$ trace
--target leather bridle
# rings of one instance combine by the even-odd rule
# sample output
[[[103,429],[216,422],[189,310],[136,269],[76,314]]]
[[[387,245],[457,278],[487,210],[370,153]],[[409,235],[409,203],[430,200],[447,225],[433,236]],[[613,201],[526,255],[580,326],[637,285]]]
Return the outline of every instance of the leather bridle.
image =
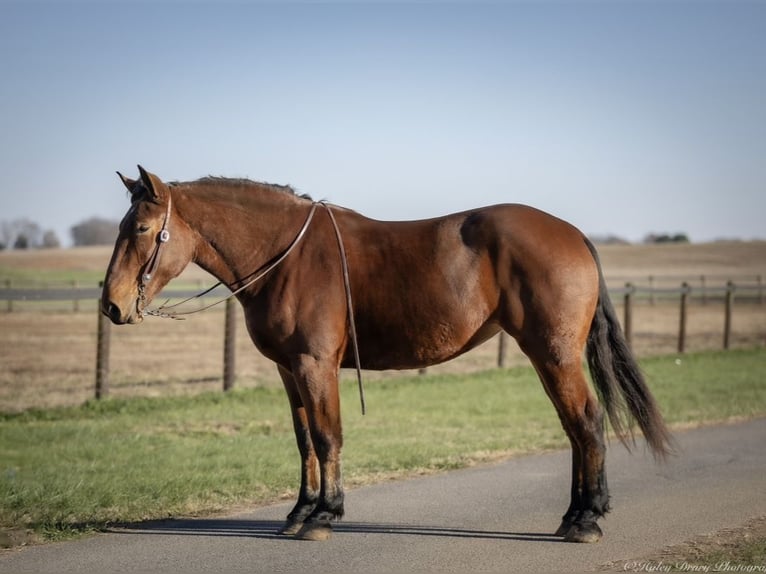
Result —
[[[172,197],[168,190],[168,201],[162,227],[157,236],[152,254],[143,268],[138,285],[138,291],[139,295],[137,305],[139,314],[143,316],[147,314],[145,310],[146,296],[146,288],[153,277],[159,265],[163,248],[170,238],[170,234],[168,227],[171,213],[172,201]]]

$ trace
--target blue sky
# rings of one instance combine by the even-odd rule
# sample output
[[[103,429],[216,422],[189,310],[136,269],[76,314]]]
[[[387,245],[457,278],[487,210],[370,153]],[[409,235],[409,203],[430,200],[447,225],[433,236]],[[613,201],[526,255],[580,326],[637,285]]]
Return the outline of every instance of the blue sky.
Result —
[[[399,3],[0,2],[0,221],[28,217],[69,243],[69,227],[92,216],[120,219],[129,205],[115,170],[135,177],[137,162],[167,180],[188,180],[211,174],[283,183],[379,219],[423,218],[494,203],[525,202],[567,219],[591,235],[614,234],[638,241],[650,232],[687,232],[695,242],[724,237],[766,237],[766,2],[588,2]]]

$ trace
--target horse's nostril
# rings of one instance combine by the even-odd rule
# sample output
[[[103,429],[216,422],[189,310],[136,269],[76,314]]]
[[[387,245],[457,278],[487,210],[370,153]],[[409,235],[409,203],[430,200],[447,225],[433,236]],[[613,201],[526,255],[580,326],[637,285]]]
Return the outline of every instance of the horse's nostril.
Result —
[[[117,324],[122,323],[122,314],[120,308],[113,302],[109,301],[104,304],[102,308],[102,312],[114,323]]]

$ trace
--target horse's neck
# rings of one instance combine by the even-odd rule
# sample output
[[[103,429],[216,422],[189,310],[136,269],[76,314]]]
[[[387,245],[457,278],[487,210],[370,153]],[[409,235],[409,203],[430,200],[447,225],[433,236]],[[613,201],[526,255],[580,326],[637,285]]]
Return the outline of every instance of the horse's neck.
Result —
[[[221,281],[231,286],[247,278],[275,256],[291,240],[285,236],[296,226],[293,222],[304,216],[297,201],[291,196],[281,197],[279,192],[264,191],[252,193],[246,200],[205,198],[198,194],[189,195],[184,213],[184,219],[197,237],[193,261]]]

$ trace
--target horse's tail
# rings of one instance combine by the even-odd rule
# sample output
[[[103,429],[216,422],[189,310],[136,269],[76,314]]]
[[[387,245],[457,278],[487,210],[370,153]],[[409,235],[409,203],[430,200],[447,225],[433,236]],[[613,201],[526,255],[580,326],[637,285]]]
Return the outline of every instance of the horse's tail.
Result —
[[[629,450],[633,440],[632,425],[636,421],[656,459],[663,459],[674,450],[672,438],[660,412],[621,329],[613,306],[609,297],[598,254],[592,243],[585,237],[586,243],[593,256],[598,268],[599,278],[599,299],[587,339],[586,354],[589,367],[596,391],[617,436]]]

